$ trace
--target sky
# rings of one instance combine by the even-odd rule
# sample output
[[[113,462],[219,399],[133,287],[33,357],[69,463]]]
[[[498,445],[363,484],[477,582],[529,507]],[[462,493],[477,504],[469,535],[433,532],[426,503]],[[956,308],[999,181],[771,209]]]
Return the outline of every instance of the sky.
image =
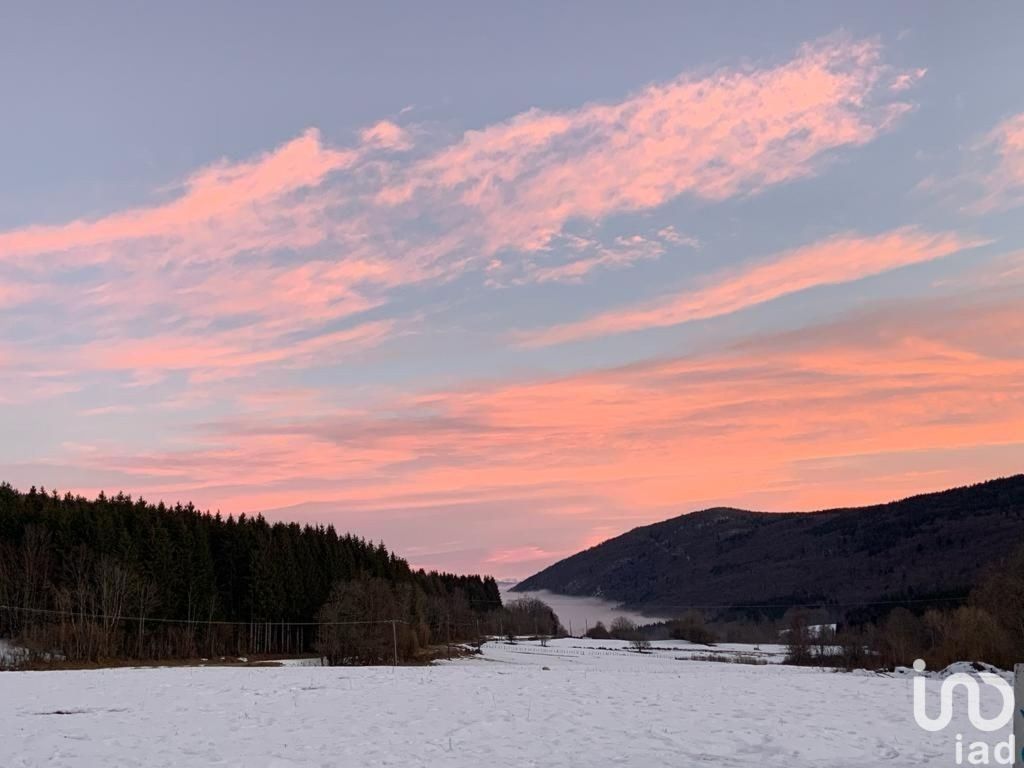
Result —
[[[333,525],[386,544],[418,566],[517,578],[634,527],[717,504],[784,512],[870,503],[1021,472],[1024,462],[1024,72],[1019,40],[1024,4],[562,3],[118,3],[50,4],[0,4],[0,478],[16,486],[194,502],[201,509]]]

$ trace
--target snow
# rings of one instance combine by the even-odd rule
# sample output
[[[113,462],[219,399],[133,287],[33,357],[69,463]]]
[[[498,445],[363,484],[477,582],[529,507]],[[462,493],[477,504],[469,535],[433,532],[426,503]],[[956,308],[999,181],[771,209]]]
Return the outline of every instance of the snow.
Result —
[[[933,734],[919,729],[912,719],[911,678],[843,674],[816,669],[687,660],[683,656],[704,647],[668,642],[642,655],[614,641],[583,641],[571,638],[552,642],[486,643],[482,655],[427,667],[336,668],[307,666],[267,667],[182,667],[0,673],[0,764],[6,768],[25,766],[444,766],[470,768],[485,766],[641,766],[810,767],[953,765],[954,732],[993,743],[1007,734],[974,735],[960,710],[950,731]],[[984,709],[993,714],[999,702],[983,698]],[[754,649],[738,646],[721,651],[742,655]],[[937,695],[939,680],[928,680],[931,695]]]
[[[532,655],[541,658],[552,655],[559,655],[567,665],[592,665],[599,657],[612,657],[632,665],[639,663],[661,665],[666,661],[699,659],[706,660],[710,657],[727,662],[743,661],[780,664],[784,661],[788,646],[775,644],[750,645],[725,643],[712,645],[695,644],[680,640],[651,641],[649,651],[639,655],[627,641],[611,639],[565,638],[552,641],[545,648],[535,641],[511,644],[503,640],[495,640],[487,645],[487,657],[500,658],[511,663],[530,664],[529,660],[519,657]]]
[[[976,676],[981,672],[992,674],[1000,677],[1007,681],[1012,683],[1014,677],[1013,672],[1004,670],[987,663],[978,661],[961,661],[955,662],[940,670],[925,670],[919,672],[912,668],[897,666],[892,674],[900,676],[912,676],[923,675],[931,679],[943,680],[954,674],[965,674]]]

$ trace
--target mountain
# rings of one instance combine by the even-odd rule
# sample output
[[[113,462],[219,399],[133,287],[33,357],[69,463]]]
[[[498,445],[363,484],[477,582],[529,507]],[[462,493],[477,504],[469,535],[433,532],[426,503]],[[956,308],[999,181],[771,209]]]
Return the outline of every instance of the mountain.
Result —
[[[714,507],[635,529],[560,561],[518,584],[516,591],[543,589],[568,595],[597,596],[647,610],[676,613],[690,606],[714,607],[779,606],[814,603],[851,606],[871,602],[901,601],[965,595],[976,582],[980,572],[1024,541],[1024,474],[874,506],[803,513],[769,513]]]

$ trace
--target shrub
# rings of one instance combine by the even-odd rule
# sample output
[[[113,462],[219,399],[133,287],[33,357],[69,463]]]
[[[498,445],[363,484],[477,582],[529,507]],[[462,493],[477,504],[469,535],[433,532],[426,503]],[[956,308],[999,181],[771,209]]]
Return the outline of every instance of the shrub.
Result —
[[[708,645],[714,643],[717,639],[713,632],[705,626],[703,614],[691,610],[679,618],[668,623],[671,639],[685,640],[689,642]]]
[[[639,653],[644,653],[650,650],[652,642],[636,634],[630,641],[630,646]]]

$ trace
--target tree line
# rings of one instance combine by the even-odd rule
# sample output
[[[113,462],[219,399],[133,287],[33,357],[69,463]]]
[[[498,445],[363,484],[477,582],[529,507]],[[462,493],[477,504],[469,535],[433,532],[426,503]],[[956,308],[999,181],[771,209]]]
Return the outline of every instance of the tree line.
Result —
[[[443,644],[448,647],[468,640],[477,644],[486,637],[502,636],[512,638],[523,636],[551,637],[565,634],[556,614],[541,600],[521,597],[505,606],[476,610],[460,595],[440,599],[426,594],[414,585],[373,578],[338,582],[318,615],[321,623],[316,649],[327,664],[382,664],[417,658],[423,648],[432,644]]]
[[[965,599],[945,606],[908,604],[893,607],[873,621],[839,623],[834,630],[816,623],[822,621],[823,612],[790,611],[786,633],[790,663],[858,668],[891,669],[897,666],[909,667],[919,657],[932,669],[941,669],[956,661],[978,661],[1009,669],[1024,659],[1024,548],[1023,544],[1008,556],[993,562]]]
[[[199,511],[191,504],[154,504],[122,494],[92,499],[33,488],[24,494],[2,483],[0,497],[0,637],[11,637],[43,658],[86,661],[314,653],[337,645],[336,639],[359,632],[376,637],[385,630],[393,654],[392,619],[400,620],[402,659],[412,658],[420,647],[437,642],[470,640],[508,619],[494,578],[417,570],[380,544],[337,532],[333,526],[270,523],[261,516],[224,516]],[[358,652],[333,654],[334,662],[377,661],[379,654],[359,646]],[[341,621],[361,621],[344,630]]]
[[[618,617],[607,626],[600,621],[585,633],[591,639],[616,639],[630,642],[637,650],[645,650],[651,641],[678,640],[713,646],[719,642],[754,644],[785,644],[788,664],[845,668],[890,669],[911,666],[915,659],[922,658],[930,669],[941,669],[956,661],[978,661],[1009,669],[1024,659],[1024,544],[1006,556],[990,563],[975,586],[966,595],[903,601],[896,600],[846,607],[823,605],[815,608],[792,606],[777,616],[767,611],[739,619],[706,621],[703,612],[692,608],[676,618],[639,625],[625,617]]]
[[[782,643],[787,647],[787,663],[850,669],[892,669],[898,666],[908,667],[920,657],[930,669],[941,669],[956,661],[984,662],[1009,670],[1024,659],[1024,545],[1020,545],[1007,556],[993,560],[983,572],[976,586],[963,596],[901,601],[896,600],[843,608],[825,605],[815,608],[792,606],[779,617],[766,612],[739,619],[707,621],[702,611],[691,609],[674,619],[638,625],[624,617],[618,617],[607,627],[600,621],[585,634],[589,638],[626,640],[642,651],[650,641],[681,640],[710,646],[720,642],[755,644]]]

